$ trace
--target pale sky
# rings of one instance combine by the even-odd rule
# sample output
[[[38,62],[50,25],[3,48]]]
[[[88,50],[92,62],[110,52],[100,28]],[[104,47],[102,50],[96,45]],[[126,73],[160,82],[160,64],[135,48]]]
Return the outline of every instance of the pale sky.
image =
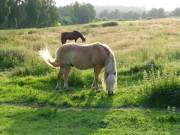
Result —
[[[86,3],[91,3],[93,5],[111,5],[120,6],[118,5],[123,6],[131,6],[144,7],[149,10],[149,9],[154,8],[159,8],[161,7],[168,11],[174,10],[176,7],[180,7],[180,0],[55,0],[57,4],[57,6],[62,6],[70,4],[73,2],[77,1],[81,3],[83,2]]]

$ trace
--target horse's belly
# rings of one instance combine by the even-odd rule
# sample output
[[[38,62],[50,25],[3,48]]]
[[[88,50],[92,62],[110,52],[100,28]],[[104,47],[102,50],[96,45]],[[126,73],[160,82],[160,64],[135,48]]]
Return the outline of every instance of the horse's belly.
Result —
[[[74,64],[73,66],[79,69],[83,69],[81,70],[86,69],[93,68],[93,65],[88,63],[89,64],[82,63],[80,64]]]
[[[74,53],[71,53],[71,60],[70,60],[72,65],[77,68],[80,69],[86,69],[93,68],[93,64],[90,56],[83,52],[78,52],[78,51]]]

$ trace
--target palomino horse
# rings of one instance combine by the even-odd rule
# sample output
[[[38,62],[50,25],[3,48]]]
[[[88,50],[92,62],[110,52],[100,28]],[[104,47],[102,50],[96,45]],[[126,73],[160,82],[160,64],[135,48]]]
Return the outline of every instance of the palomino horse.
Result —
[[[75,42],[79,39],[77,38],[81,38],[83,43],[84,42],[86,41],[86,40],[84,36],[79,32],[78,31],[74,31],[72,32],[65,32],[61,33],[61,43],[64,44],[65,44],[67,40],[75,40]]]
[[[92,86],[97,90],[95,91],[99,91],[98,83],[99,77],[100,71],[101,73],[102,68],[105,68],[104,74],[104,78],[108,95],[112,95],[113,94],[113,90],[116,82],[117,77],[116,66],[116,62],[114,54],[111,49],[107,46],[100,43],[95,43],[87,45],[81,46],[74,43],[70,43],[72,44],[67,44],[57,49],[55,59],[52,59],[51,55],[49,53],[48,49],[46,49],[39,51],[40,55],[46,63],[53,67],[60,67],[56,89],[60,90],[61,85],[60,81],[62,76],[64,76],[64,87],[65,89],[69,89],[68,82],[68,75],[72,66],[76,67],[78,69],[83,69],[81,70],[87,69],[94,68],[95,77]]]

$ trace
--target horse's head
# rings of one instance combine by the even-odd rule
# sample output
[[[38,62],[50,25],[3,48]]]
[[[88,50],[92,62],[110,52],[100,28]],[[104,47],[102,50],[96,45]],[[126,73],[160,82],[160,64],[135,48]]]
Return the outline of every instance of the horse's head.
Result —
[[[113,95],[114,92],[113,92],[116,81],[116,75],[114,74],[109,74],[106,79],[106,89],[108,93],[108,95]]]
[[[86,38],[84,36],[82,39],[82,42],[86,42]]]

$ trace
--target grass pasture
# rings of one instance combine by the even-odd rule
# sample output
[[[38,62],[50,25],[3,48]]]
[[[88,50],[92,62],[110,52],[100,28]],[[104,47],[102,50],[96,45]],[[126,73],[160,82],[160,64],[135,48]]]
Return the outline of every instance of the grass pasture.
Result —
[[[179,111],[180,103],[180,26],[180,20],[177,18],[140,21],[128,21],[101,23],[55,27],[35,29],[0,30],[0,135],[30,135],[41,134],[46,135],[75,134],[79,135],[90,134],[157,134],[174,134],[178,134],[180,130],[180,115]],[[60,46],[60,33],[66,31],[70,31],[75,29],[80,31],[87,37],[87,43],[97,42],[101,42],[110,46],[115,53],[117,64],[118,81],[115,95],[109,97],[103,89],[103,85],[100,93],[96,93],[90,89],[93,78],[93,74],[92,70],[81,71],[73,68],[69,79],[69,83],[74,89],[71,91],[63,91],[59,93],[55,92],[56,78],[58,69],[52,69],[45,64],[38,56],[38,50],[47,46],[53,56],[56,48]]]

